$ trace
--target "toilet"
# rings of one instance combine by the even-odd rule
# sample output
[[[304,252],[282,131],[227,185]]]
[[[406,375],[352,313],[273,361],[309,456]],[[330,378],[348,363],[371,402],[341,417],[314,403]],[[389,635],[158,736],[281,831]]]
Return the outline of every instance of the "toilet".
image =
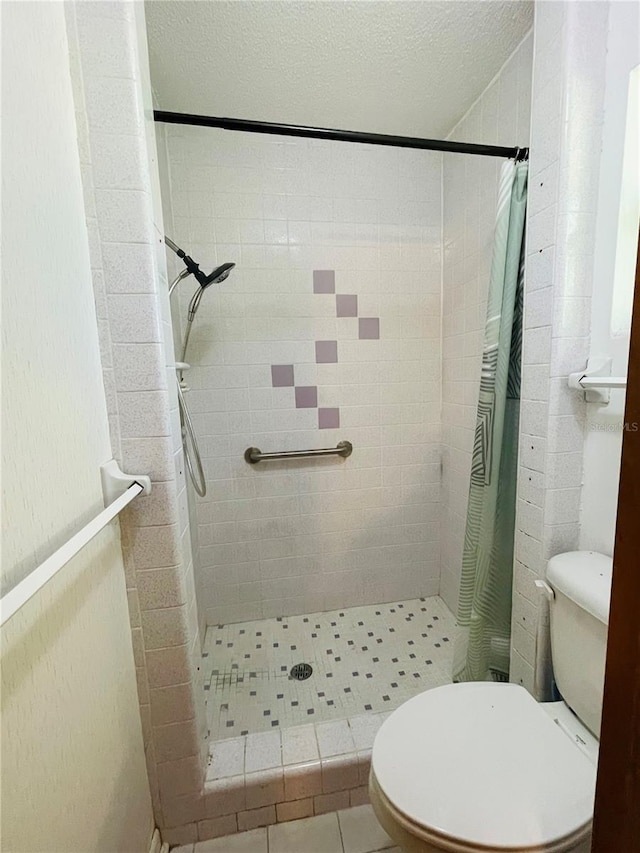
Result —
[[[457,683],[426,691],[403,704],[385,720],[374,741],[369,786],[370,799],[379,822],[406,853],[470,853],[474,851],[512,853],[588,853],[590,846],[612,570],[612,558],[593,552],[572,552],[553,557],[548,563],[546,588],[550,599],[551,647],[555,678],[563,701],[538,704],[521,685],[502,683]]]

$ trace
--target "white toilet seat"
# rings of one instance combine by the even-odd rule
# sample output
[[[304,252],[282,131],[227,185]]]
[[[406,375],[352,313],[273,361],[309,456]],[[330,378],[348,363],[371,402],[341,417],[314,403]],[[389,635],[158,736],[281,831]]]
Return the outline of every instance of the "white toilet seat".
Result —
[[[401,847],[405,853],[464,853],[496,853],[500,848],[489,848],[459,841],[435,832],[413,822],[395,808],[382,791],[372,769],[369,784],[369,794],[371,803],[380,823],[387,832]],[[590,853],[591,827],[591,823],[570,836],[542,847],[528,848],[502,848],[507,853],[563,853]]]
[[[371,797],[403,831],[425,843],[425,849],[461,852],[485,850],[556,853],[573,850],[590,835],[596,768],[593,758],[577,746],[522,687],[508,684],[476,683],[449,685],[426,692],[410,700],[391,714],[379,731],[372,750]]]

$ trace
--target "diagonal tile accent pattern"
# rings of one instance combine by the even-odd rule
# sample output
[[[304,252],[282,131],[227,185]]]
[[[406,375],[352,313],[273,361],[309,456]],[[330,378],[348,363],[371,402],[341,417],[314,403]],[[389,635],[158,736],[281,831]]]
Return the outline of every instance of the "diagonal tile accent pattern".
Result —
[[[334,341],[315,341],[315,353],[316,363],[338,363],[338,354],[337,341],[333,340]]]
[[[317,294],[335,294],[335,270],[313,270],[313,292]]]
[[[295,398],[296,408],[313,408],[317,407],[317,386],[295,386]]]
[[[379,339],[380,335],[379,326],[379,318],[359,318],[359,339]]]
[[[336,407],[334,408],[318,408],[318,425],[319,429],[338,429],[340,426],[340,409]]]
[[[294,369],[293,365],[271,365],[272,387],[294,387]]]
[[[336,313],[337,317],[358,317],[358,302],[357,295],[338,294],[336,297]]]
[[[271,365],[272,387],[294,387],[295,402],[296,408],[317,408],[317,386],[295,386],[294,365]],[[336,316],[358,318],[358,329],[358,339],[376,340],[380,338],[379,318],[359,318],[358,317],[358,297],[354,294],[336,294]],[[317,364],[325,364],[338,363],[338,342],[334,340],[315,341],[315,360]],[[335,270],[313,270],[313,293],[318,294],[335,294]],[[340,410],[336,407],[318,409],[318,429],[335,429],[340,427]]]

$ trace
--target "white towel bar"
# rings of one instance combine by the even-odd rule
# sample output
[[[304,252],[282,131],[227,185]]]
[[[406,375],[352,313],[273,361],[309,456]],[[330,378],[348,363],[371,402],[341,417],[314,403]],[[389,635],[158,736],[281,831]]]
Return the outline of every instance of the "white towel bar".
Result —
[[[586,390],[592,388],[626,388],[627,382],[627,377],[606,377],[584,376],[584,374],[581,378],[577,379],[577,383],[582,389]]]
[[[612,359],[608,357],[597,357],[588,359],[587,367],[579,372],[571,373],[568,378],[568,384],[570,388],[585,392],[585,401],[609,404],[611,389],[625,389],[627,385],[627,377],[611,376]]]
[[[134,482],[116,499],[25,578],[0,599],[0,628],[92,539],[130,503],[135,497],[149,488],[143,483]],[[141,479],[149,481],[146,477]]]

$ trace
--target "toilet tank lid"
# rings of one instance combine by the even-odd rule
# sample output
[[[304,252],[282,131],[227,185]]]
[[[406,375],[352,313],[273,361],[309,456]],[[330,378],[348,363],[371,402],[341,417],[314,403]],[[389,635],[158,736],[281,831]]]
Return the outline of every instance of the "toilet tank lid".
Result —
[[[552,587],[563,594],[604,624],[608,624],[612,573],[612,558],[593,551],[576,551],[556,555],[548,561],[547,578]]]

